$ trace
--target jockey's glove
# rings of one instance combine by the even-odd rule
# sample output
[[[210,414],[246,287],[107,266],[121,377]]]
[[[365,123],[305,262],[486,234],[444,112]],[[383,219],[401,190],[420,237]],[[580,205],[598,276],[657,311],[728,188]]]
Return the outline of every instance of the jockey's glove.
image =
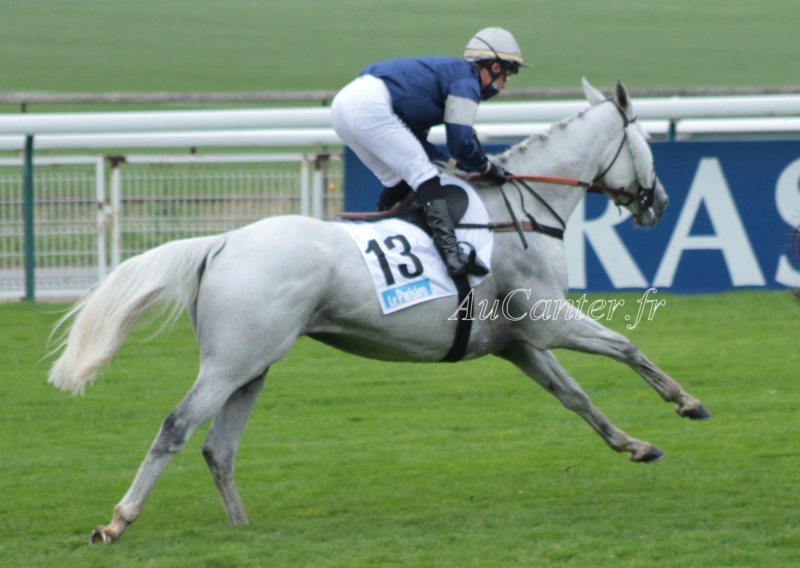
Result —
[[[501,185],[507,182],[509,174],[506,170],[499,166],[491,162],[490,161],[487,169],[483,175],[499,185]]]

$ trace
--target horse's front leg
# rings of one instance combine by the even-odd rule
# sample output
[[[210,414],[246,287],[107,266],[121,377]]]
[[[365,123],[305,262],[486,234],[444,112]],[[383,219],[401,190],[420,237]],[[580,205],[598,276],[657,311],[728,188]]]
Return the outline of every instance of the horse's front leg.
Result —
[[[595,407],[577,383],[565,370],[550,351],[542,351],[527,343],[518,342],[497,353],[498,356],[511,362],[559,400],[566,408],[578,414],[595,430],[612,449],[618,452],[628,452],[632,462],[651,462],[664,456],[663,452],[651,444],[631,437],[617,427]]]
[[[677,405],[676,412],[681,416],[696,420],[707,420],[712,417],[699,400],[688,393],[673,379],[655,365],[626,337],[606,328],[594,320],[582,315],[571,320],[568,330],[560,336],[559,341],[551,346],[610,357],[629,366],[635,371],[667,402],[671,402]]]

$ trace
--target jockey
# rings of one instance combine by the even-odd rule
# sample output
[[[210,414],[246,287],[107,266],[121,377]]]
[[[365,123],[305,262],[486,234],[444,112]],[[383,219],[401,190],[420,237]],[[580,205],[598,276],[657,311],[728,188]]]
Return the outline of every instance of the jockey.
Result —
[[[505,28],[489,27],[478,32],[467,44],[463,59],[439,56],[428,56],[380,61],[364,67],[358,78],[343,88],[331,102],[331,119],[334,130],[385,186],[378,202],[378,210],[386,210],[414,190],[422,205],[437,248],[450,275],[472,274],[481,275],[488,273],[488,268],[476,259],[471,260],[459,247],[434,161],[448,162],[470,172],[477,172],[500,184],[507,182],[507,172],[487,159],[475,137],[473,126],[479,102],[491,98],[505,88],[507,79],[525,65],[514,37]],[[442,123],[445,127],[450,158],[427,140],[430,128]]]

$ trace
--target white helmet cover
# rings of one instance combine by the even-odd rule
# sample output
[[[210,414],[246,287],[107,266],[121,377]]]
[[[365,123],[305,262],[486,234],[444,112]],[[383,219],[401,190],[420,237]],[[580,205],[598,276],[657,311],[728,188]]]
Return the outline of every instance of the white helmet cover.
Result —
[[[512,34],[503,28],[495,27],[489,27],[481,30],[470,39],[464,53],[464,58],[468,61],[472,62],[492,60],[501,60],[521,66],[528,67],[523,61],[520,49]]]

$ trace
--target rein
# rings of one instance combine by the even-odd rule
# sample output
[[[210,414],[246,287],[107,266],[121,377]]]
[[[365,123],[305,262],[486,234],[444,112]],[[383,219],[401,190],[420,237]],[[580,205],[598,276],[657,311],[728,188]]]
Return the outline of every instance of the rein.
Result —
[[[518,221],[514,213],[510,203],[501,186],[497,187],[500,191],[512,221],[502,222],[493,222],[486,225],[458,224],[458,228],[484,228],[496,232],[505,232],[516,231],[520,237],[524,248],[528,248],[527,242],[524,236],[524,232],[538,232],[562,240],[566,226],[565,222],[550,206],[547,201],[534,191],[526,182],[533,182],[572,186],[585,188],[588,193],[597,193],[610,194],[616,199],[623,197],[628,198],[629,202],[620,204],[625,205],[636,199],[641,199],[644,192],[633,192],[608,186],[594,182],[588,182],[573,178],[554,176],[520,175],[510,175],[507,179],[516,186],[521,185],[535,198],[547,208],[550,212],[560,223],[561,228],[543,225],[535,220],[531,214],[526,212],[527,220]]]
[[[615,188],[594,182],[588,182],[572,178],[553,176],[519,175],[511,175],[507,178],[512,181],[523,181],[545,183],[583,187],[590,193],[601,193],[613,195],[615,197],[626,197],[632,200],[642,197],[642,192],[633,192],[619,188]]]

